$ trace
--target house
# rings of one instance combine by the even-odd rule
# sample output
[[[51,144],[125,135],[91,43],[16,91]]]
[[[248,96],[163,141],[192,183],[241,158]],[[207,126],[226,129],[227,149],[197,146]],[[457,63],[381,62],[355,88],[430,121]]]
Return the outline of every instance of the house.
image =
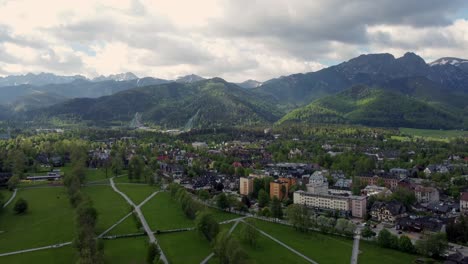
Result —
[[[468,212],[468,192],[462,192],[460,195],[460,211],[461,213],[465,213]]]
[[[374,221],[384,222],[389,223],[395,223],[398,219],[406,216],[407,212],[406,207],[401,203],[397,201],[392,201],[390,202],[376,202],[372,205],[371,210],[371,216]]]
[[[377,175],[378,174],[373,175],[359,176],[358,179],[359,179],[361,184],[374,185],[383,185],[388,188],[392,190],[395,190],[398,186],[400,179],[398,176],[396,176],[389,174],[381,173],[383,174]]]
[[[412,216],[408,217],[404,217],[397,220],[396,229],[401,230],[415,232],[431,232],[435,233],[443,231],[446,224],[446,220],[441,219],[434,217],[427,216],[423,217],[415,217]]]
[[[385,187],[382,187],[374,185],[367,185],[363,190],[362,188],[361,193],[362,195],[371,196],[376,195],[380,195],[384,197],[390,196],[392,193],[392,191]]]
[[[439,202],[439,192],[436,188],[432,187],[426,187],[419,185],[415,187],[414,191],[416,198],[419,203],[424,203]]]

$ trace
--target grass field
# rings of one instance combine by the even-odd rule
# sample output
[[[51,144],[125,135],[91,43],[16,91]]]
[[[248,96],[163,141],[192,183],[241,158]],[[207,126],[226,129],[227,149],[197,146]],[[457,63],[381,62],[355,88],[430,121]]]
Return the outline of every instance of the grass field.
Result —
[[[168,192],[160,192],[151,200],[142,207],[143,212],[150,226],[154,230],[163,230],[190,227],[194,227],[194,221],[187,218],[180,207],[180,205],[175,201],[173,201]],[[206,209],[211,211],[218,222],[238,217],[237,215],[226,213],[218,210],[210,209]]]
[[[100,234],[114,224],[123,217],[130,212],[130,207],[124,199],[124,198],[112,190],[111,186],[88,186],[84,188],[83,187],[83,191],[90,196],[93,202],[93,205],[96,209],[98,213],[98,218],[96,230],[97,234]],[[127,230],[123,233],[129,233],[138,232],[134,224],[132,228]]]
[[[63,246],[65,247],[37,251],[8,256],[0,257],[0,263],[16,264],[35,263],[60,264],[67,263],[76,263],[76,251],[74,247],[68,246]]]
[[[157,239],[161,245],[161,247],[164,252],[169,260],[170,263],[182,263],[180,264],[189,263],[199,263],[213,251],[209,242],[195,231],[187,231],[189,232],[184,232],[165,234],[158,235]]]
[[[400,128],[399,130],[401,134],[400,136],[392,136],[392,139],[403,141],[410,140],[410,136],[411,137],[419,138],[427,140],[447,142],[451,139],[458,137],[468,137],[468,131],[454,130],[436,130],[424,129],[404,128]]]
[[[148,243],[147,241],[147,237],[137,237],[133,238],[128,238],[112,240],[104,240],[104,251],[105,263],[114,264],[112,263],[131,264],[140,264],[145,263],[147,252]]]
[[[249,258],[249,263],[263,264],[276,263],[309,263],[301,257],[295,254],[264,235],[260,234],[257,241],[257,246],[254,248],[247,244],[242,242],[242,246],[246,252]],[[240,223],[236,228],[232,234],[237,237],[240,241],[240,233],[244,223]]]
[[[74,234],[74,212],[69,203],[65,188],[61,187],[53,188],[41,188],[35,189],[19,190],[14,202],[3,210],[0,220],[0,231],[4,231],[0,235],[0,252],[5,252],[36,247],[45,246],[57,243],[71,241]],[[24,198],[28,203],[29,207],[28,212],[23,215],[16,215],[13,210],[15,201],[20,198]]]
[[[370,242],[365,241],[361,240],[360,243],[360,253],[358,258],[360,264],[371,264],[375,263],[384,264],[391,264],[395,263],[404,264],[409,264],[414,263],[414,259],[415,260],[421,256],[413,255],[389,249],[382,248]]]
[[[137,228],[136,221],[140,221],[139,220],[135,220],[133,216],[130,216],[121,223],[112,229],[108,234],[109,235],[118,235],[134,233],[142,232],[144,231],[143,229],[139,230]]]
[[[158,191],[158,187],[152,186],[145,184],[117,184],[117,188],[121,191],[128,195],[131,200],[136,204],[138,205],[139,204],[145,199],[149,196],[156,191]]]
[[[349,263],[352,251],[352,240],[340,237],[326,235],[316,232],[306,233],[308,234],[297,232],[291,227],[259,220],[256,220],[257,228],[265,232],[305,255],[321,264]]]

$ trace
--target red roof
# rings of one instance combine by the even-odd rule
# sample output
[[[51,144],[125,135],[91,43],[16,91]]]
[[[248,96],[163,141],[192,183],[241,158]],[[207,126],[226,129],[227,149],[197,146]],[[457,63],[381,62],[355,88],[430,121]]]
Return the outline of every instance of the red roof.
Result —
[[[468,201],[468,192],[462,192],[460,196],[460,200],[463,201]]]
[[[239,162],[234,162],[232,165],[232,166],[237,167],[242,167],[242,164]]]

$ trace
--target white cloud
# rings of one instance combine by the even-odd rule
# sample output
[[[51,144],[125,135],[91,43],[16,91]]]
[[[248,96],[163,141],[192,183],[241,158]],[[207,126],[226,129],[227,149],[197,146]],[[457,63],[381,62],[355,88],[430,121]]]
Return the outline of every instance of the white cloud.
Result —
[[[444,56],[465,56],[464,48],[468,46],[468,21],[464,19],[452,20],[456,12],[467,4],[459,0],[441,3],[437,0],[428,0],[423,4],[416,0],[402,0],[396,4],[394,0],[318,1],[283,0],[274,1],[210,0],[189,1],[179,0],[82,0],[73,2],[58,0],[26,0],[0,1],[0,74],[17,74],[46,71],[62,74],[82,74],[90,76],[130,71],[140,76],[152,76],[171,79],[181,75],[194,73],[209,77],[218,76],[233,81],[252,79],[264,80],[288,74],[318,70],[328,64],[345,60],[364,52],[389,52],[400,55],[409,50],[414,51],[429,60]]]

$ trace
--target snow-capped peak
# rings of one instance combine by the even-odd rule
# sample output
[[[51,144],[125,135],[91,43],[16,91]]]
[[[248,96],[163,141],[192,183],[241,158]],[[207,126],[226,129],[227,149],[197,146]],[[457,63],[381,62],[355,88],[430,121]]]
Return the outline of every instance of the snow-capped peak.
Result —
[[[103,81],[107,80],[122,81],[126,81],[131,80],[138,79],[138,76],[130,72],[126,72],[128,73],[112,74],[108,76],[104,76],[102,75],[93,79],[93,81]]]
[[[429,64],[431,66],[439,65],[443,65],[450,64],[456,66],[460,66],[461,64],[468,63],[468,60],[464,59],[457,58],[451,57],[443,57]]]

